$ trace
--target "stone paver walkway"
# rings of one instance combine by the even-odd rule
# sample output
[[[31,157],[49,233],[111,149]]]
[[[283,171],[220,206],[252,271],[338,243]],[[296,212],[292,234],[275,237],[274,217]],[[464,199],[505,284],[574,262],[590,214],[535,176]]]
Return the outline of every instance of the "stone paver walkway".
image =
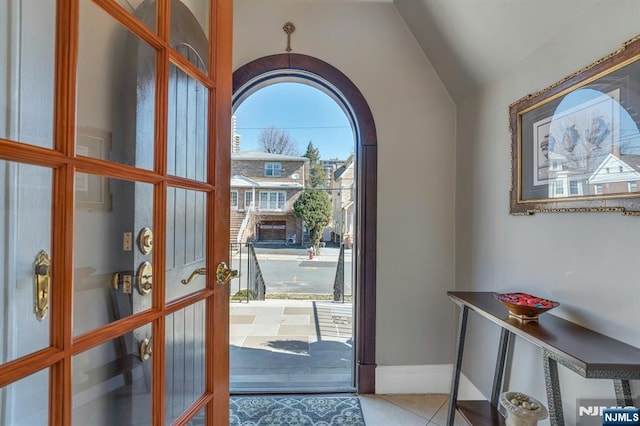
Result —
[[[230,302],[230,384],[232,392],[297,391],[330,391],[353,390],[353,335],[352,304],[327,301],[293,300],[268,300],[248,303]]]

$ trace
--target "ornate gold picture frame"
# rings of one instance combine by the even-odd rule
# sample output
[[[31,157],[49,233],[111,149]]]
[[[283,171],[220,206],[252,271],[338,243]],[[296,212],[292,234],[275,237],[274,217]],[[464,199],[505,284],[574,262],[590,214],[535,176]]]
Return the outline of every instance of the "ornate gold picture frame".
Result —
[[[617,51],[544,90],[521,99],[510,105],[510,127],[512,139],[512,180],[510,200],[510,214],[525,215],[540,212],[619,212],[629,215],[640,215],[640,36],[627,42]]]

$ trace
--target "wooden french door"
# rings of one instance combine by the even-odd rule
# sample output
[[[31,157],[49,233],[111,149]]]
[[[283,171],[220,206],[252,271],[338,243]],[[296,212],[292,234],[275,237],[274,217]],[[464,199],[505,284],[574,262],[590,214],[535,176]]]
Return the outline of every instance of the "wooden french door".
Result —
[[[0,4],[0,55],[0,425],[228,425],[228,286],[216,279],[216,267],[228,259],[232,0],[6,0]]]

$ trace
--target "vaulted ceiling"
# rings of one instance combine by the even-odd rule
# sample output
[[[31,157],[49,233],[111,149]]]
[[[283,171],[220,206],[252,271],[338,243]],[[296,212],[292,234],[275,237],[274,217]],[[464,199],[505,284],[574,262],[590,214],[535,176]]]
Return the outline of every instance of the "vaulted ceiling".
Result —
[[[454,100],[459,101],[475,89],[499,77],[522,59],[529,55],[562,30],[566,23],[578,19],[580,14],[601,0],[392,0]]]

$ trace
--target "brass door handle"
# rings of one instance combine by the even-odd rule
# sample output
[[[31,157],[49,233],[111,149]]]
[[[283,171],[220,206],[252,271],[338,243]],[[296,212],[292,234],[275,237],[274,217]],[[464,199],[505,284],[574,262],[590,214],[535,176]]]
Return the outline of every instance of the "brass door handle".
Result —
[[[37,254],[34,271],[35,298],[34,308],[37,319],[42,320],[46,317],[49,306],[50,280],[50,256],[43,250]]]
[[[148,338],[146,338],[140,342],[139,347],[139,356],[140,360],[144,362],[146,361],[151,357],[152,353],[152,336]]]
[[[191,275],[186,279],[182,279],[181,282],[183,285],[187,285],[191,283],[198,275],[205,275],[206,273],[206,268],[199,268],[195,270],[191,273]]]
[[[221,262],[217,267],[216,272],[216,281],[218,285],[223,285],[227,284],[230,280],[239,276],[238,271],[229,269],[225,262]]]

